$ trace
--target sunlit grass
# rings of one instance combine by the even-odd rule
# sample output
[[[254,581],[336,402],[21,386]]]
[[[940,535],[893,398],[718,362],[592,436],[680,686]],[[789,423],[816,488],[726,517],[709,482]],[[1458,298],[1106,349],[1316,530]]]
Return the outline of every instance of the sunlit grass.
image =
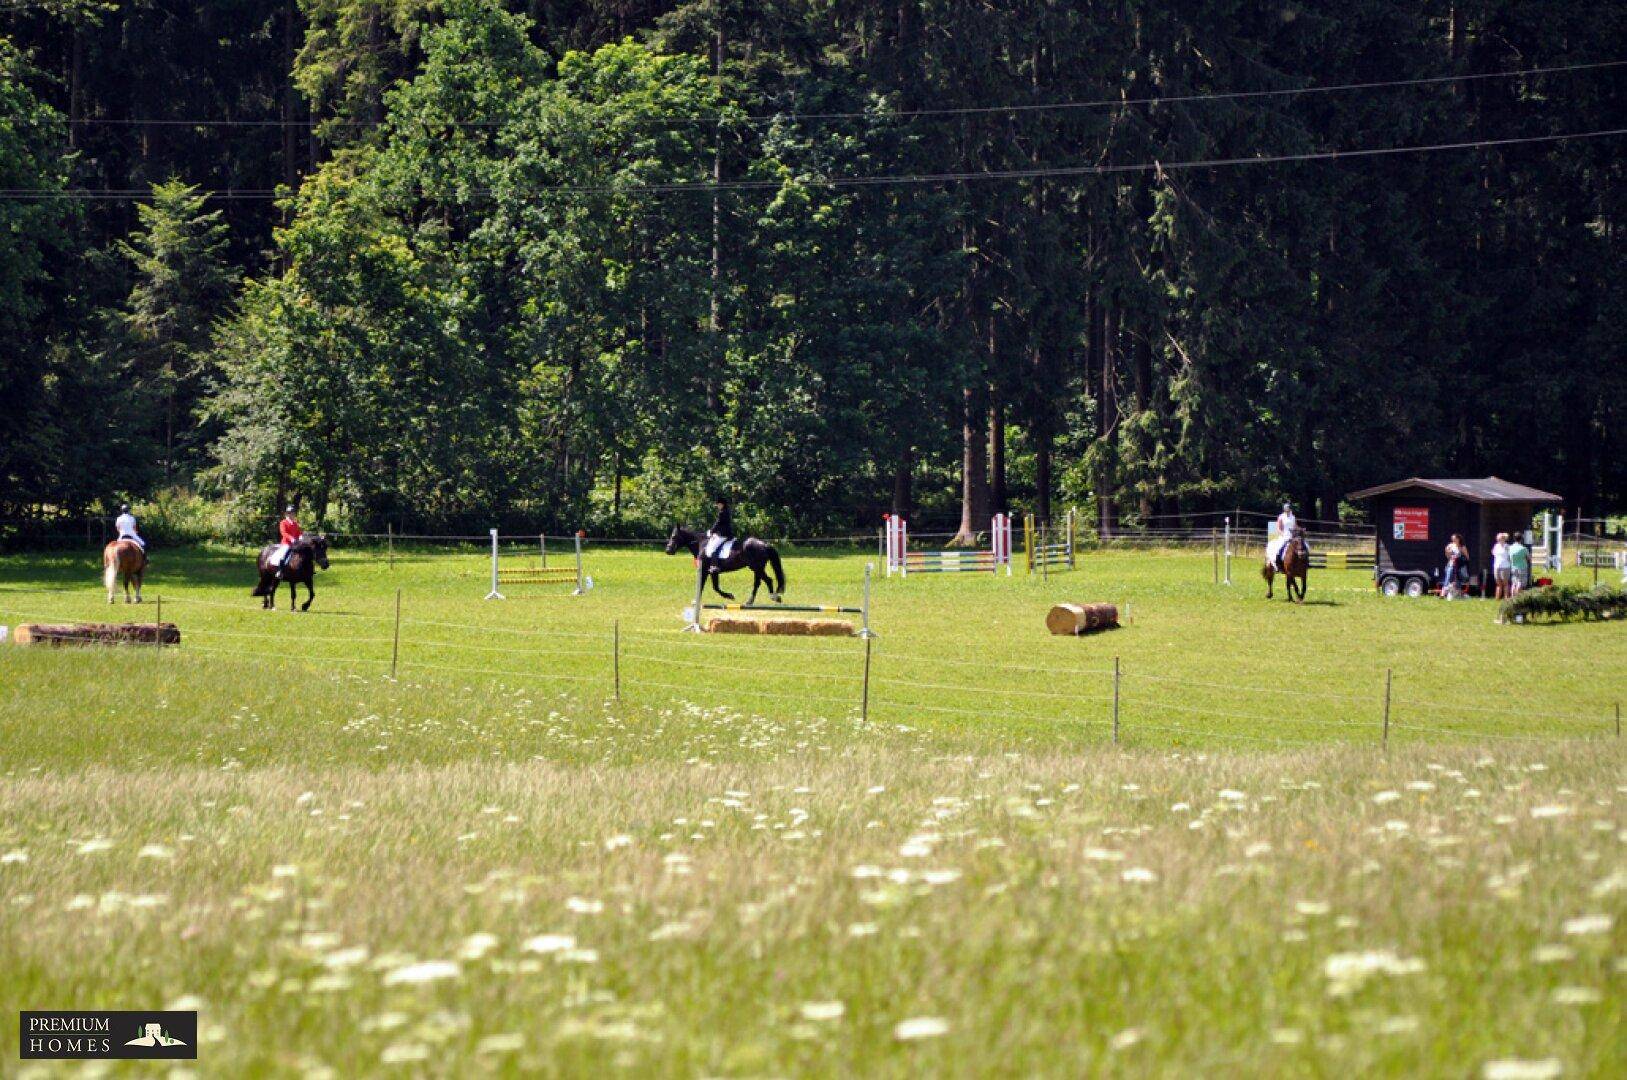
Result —
[[[484,603],[483,559],[340,553],[309,615],[259,612],[240,552],[161,552],[146,606],[107,608],[85,557],[0,559],[0,618],[152,618],[156,595],[184,634],[179,649],[0,650],[0,1008],[199,1008],[202,1074],[217,1074],[1076,1075],[1610,1075],[1619,1061],[1626,895],[1623,758],[1610,707],[1627,689],[1623,626],[1495,627],[1490,605],[1377,599],[1358,573],[1313,577],[1312,605],[1266,604],[1252,582],[1213,587],[1208,557],[1101,555],[1048,582],[954,578],[877,582],[869,716],[861,717],[862,642],[681,635],[687,564],[646,553],[593,553],[594,591]],[[1111,600],[1131,610],[1126,629],[1084,640],[1049,638],[1041,620],[1052,599]],[[857,600],[863,557],[791,558],[792,600]],[[1394,669],[1390,750],[1380,750],[1384,668]],[[1111,745],[1113,657],[1121,658],[1121,746]],[[396,588],[401,588],[403,665],[389,678]],[[13,1027],[0,1024],[0,1073],[18,1072]],[[621,700],[616,699],[611,642],[620,623]]]

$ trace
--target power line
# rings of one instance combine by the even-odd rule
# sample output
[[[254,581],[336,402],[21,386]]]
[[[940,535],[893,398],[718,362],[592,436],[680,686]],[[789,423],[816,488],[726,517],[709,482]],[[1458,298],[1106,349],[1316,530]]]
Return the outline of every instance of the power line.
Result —
[[[984,115],[1003,115],[1232,101],[1389,89],[1593,71],[1627,66],[1627,59],[1498,71],[1299,87],[1021,104],[938,107],[895,110],[806,112],[731,115],[726,113],[644,118],[641,122],[651,124],[762,124],[780,122],[913,119]],[[264,128],[375,128],[378,122],[331,119],[157,119],[81,118],[67,122],[74,127],[95,126]],[[435,128],[496,128],[509,120],[446,120],[433,121]]]
[[[839,188],[1057,178],[1070,178],[1143,172],[1189,171],[1199,169],[1355,159],[1596,139],[1627,134],[1627,127],[1579,132],[1387,147],[1376,147],[1256,156],[1093,165],[1040,167],[1023,169],[826,177],[799,177],[796,182],[812,187]],[[549,186],[530,190],[532,195],[644,195],[779,190],[785,180],[756,180],[679,182],[633,185]],[[57,191],[46,189],[0,189],[0,199],[98,201],[148,199],[152,192],[140,189],[73,189]],[[225,201],[278,198],[278,191],[262,189],[201,191],[209,197]],[[471,189],[458,193],[466,197],[490,198],[505,193],[494,189]]]

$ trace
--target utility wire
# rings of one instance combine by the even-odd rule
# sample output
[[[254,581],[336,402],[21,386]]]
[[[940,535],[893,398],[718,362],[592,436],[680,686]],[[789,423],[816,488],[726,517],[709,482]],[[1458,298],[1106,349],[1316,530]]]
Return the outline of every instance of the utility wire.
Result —
[[[1188,171],[1197,169],[1355,159],[1608,138],[1627,134],[1627,128],[1451,142],[1239,157],[1071,166],[1056,166],[1021,169],[826,177],[800,176],[795,182],[809,187],[840,188],[968,183],[993,180],[1068,178],[1148,172]],[[712,193],[735,191],[781,190],[787,182],[783,179],[707,181],[623,185],[547,186],[511,194],[586,196]],[[151,192],[139,189],[0,189],[0,199],[33,200],[107,201],[151,198]],[[279,192],[263,189],[223,190],[200,192],[223,201],[279,198]],[[506,193],[495,189],[468,189],[456,193],[461,197],[492,197]]]
[[[650,124],[762,124],[780,122],[913,119],[987,115],[1005,115],[1246,100],[1389,89],[1603,70],[1627,66],[1627,59],[1498,71],[1298,87],[1016,104],[815,112],[790,112],[734,115],[726,113],[648,118],[643,121]],[[75,127],[98,126],[264,128],[374,128],[378,122],[331,119],[286,120],[282,119],[175,119],[79,118],[67,122]],[[490,128],[505,125],[508,120],[447,120],[435,120],[430,127]]]

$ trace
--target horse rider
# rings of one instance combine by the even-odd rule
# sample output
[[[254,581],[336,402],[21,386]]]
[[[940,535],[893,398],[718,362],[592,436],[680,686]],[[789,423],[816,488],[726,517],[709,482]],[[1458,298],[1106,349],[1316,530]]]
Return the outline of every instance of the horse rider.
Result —
[[[1285,501],[1276,520],[1277,538],[1272,560],[1278,570],[1283,570],[1284,556],[1290,541],[1298,534],[1298,523],[1290,502]]]
[[[120,512],[114,522],[118,540],[129,540],[135,543],[142,551],[145,557],[147,542],[139,536],[137,521],[128,504],[120,504]]]
[[[715,560],[719,561],[728,555],[728,546],[735,538],[731,507],[727,498],[720,495],[715,498],[716,518],[709,532],[707,540],[702,552],[703,566]]]
[[[276,561],[276,580],[284,580],[285,571],[294,546],[303,536],[303,531],[296,518],[294,505],[288,505],[279,524],[279,533],[280,551],[273,554]]]

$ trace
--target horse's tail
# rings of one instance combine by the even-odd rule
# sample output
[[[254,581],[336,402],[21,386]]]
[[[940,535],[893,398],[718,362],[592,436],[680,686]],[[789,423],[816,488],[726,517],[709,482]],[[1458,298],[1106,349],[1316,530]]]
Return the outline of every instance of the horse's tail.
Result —
[[[777,550],[773,545],[767,545],[767,556],[776,579],[774,590],[775,595],[782,595],[785,591],[787,580],[781,559]]]
[[[119,572],[119,557],[116,549],[104,553],[104,582],[105,588],[110,595],[116,590]]]

